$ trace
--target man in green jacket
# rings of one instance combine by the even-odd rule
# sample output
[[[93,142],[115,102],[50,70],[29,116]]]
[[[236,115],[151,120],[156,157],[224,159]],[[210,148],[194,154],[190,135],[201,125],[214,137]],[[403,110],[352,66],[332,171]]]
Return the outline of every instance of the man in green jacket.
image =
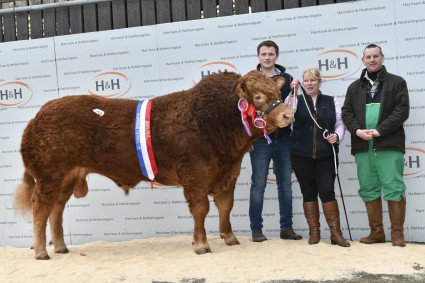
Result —
[[[403,126],[409,115],[409,101],[407,83],[402,77],[389,73],[383,65],[384,55],[379,45],[371,44],[364,49],[362,61],[366,68],[362,71],[361,76],[348,87],[342,111],[342,118],[351,134],[351,152],[355,157],[357,165],[357,173],[360,187],[359,194],[365,203],[371,230],[370,235],[360,239],[361,243],[369,244],[385,242],[385,237],[382,220],[382,211],[381,190],[384,198],[388,203],[391,226],[391,237],[392,245],[404,247],[405,243],[403,230],[406,209],[405,186],[403,179],[405,144],[405,134]]]

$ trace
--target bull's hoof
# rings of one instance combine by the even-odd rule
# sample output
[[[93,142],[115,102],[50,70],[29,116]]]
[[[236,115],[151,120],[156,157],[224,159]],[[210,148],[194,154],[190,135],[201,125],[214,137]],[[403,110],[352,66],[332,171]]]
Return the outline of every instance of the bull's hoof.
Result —
[[[35,257],[36,260],[50,260],[50,256],[46,253],[42,253],[41,255]]]
[[[240,243],[234,235],[230,236],[232,237],[227,237],[227,238],[222,234],[220,234],[221,239],[224,239],[225,243],[230,246],[237,245],[241,244]]]
[[[69,251],[66,247],[64,248],[63,248],[57,251],[54,252],[56,253],[65,254],[69,253]]]
[[[240,243],[237,239],[236,237],[234,238],[233,238],[227,241],[225,239],[225,243],[230,246],[237,245],[241,244]]]
[[[195,249],[195,253],[199,255],[209,253],[211,253],[211,249],[208,247],[206,248],[201,248]]]

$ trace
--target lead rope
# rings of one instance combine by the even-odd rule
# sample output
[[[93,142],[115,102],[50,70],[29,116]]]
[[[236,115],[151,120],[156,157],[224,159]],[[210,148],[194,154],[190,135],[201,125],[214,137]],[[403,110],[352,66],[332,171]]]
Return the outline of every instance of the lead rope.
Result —
[[[335,172],[339,186],[341,198],[343,206],[349,234],[350,238],[351,242],[352,241],[351,230],[350,228],[344,200],[343,195],[341,184],[338,172],[337,160],[337,156],[335,150],[334,144],[331,144],[333,152],[333,155]],[[314,118],[311,112],[306,100],[306,95],[307,95],[305,90],[301,84],[299,84],[303,93],[302,96],[307,107],[310,116],[313,121],[319,129],[323,130],[323,129]],[[329,136],[330,134],[328,130],[329,129],[324,129],[323,134],[323,138],[325,138]],[[328,123],[326,108],[324,107],[323,107],[325,119],[325,122]],[[293,91],[295,98],[298,94],[295,94],[295,86],[292,91]],[[327,128],[329,128],[329,125],[327,125]]]

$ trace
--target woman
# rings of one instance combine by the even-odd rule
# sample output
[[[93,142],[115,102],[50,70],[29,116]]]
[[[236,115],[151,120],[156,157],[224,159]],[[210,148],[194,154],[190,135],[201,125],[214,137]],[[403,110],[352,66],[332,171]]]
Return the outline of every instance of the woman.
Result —
[[[341,231],[338,204],[335,198],[334,184],[335,180],[338,149],[338,144],[343,138],[346,129],[341,118],[341,108],[334,97],[322,94],[320,90],[322,82],[319,68],[307,68],[303,74],[303,83],[307,96],[297,96],[297,104],[291,139],[291,160],[292,166],[299,183],[303,197],[303,206],[306,219],[309,226],[309,244],[317,244],[320,240],[320,230],[318,196],[321,200],[324,214],[331,233],[331,243],[344,247],[351,246],[344,238]],[[299,80],[294,80],[290,86],[297,88],[299,84]]]

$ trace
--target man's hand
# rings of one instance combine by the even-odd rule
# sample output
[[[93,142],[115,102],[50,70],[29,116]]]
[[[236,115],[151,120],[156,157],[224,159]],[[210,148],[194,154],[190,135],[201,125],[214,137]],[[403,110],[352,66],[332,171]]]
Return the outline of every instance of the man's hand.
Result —
[[[356,135],[360,138],[364,140],[371,140],[375,137],[372,134],[373,130],[365,129],[360,129],[356,130]],[[374,131],[379,134],[376,130]]]
[[[379,137],[381,136],[379,132],[375,129],[370,129],[372,130],[369,130],[371,134],[374,138]]]

